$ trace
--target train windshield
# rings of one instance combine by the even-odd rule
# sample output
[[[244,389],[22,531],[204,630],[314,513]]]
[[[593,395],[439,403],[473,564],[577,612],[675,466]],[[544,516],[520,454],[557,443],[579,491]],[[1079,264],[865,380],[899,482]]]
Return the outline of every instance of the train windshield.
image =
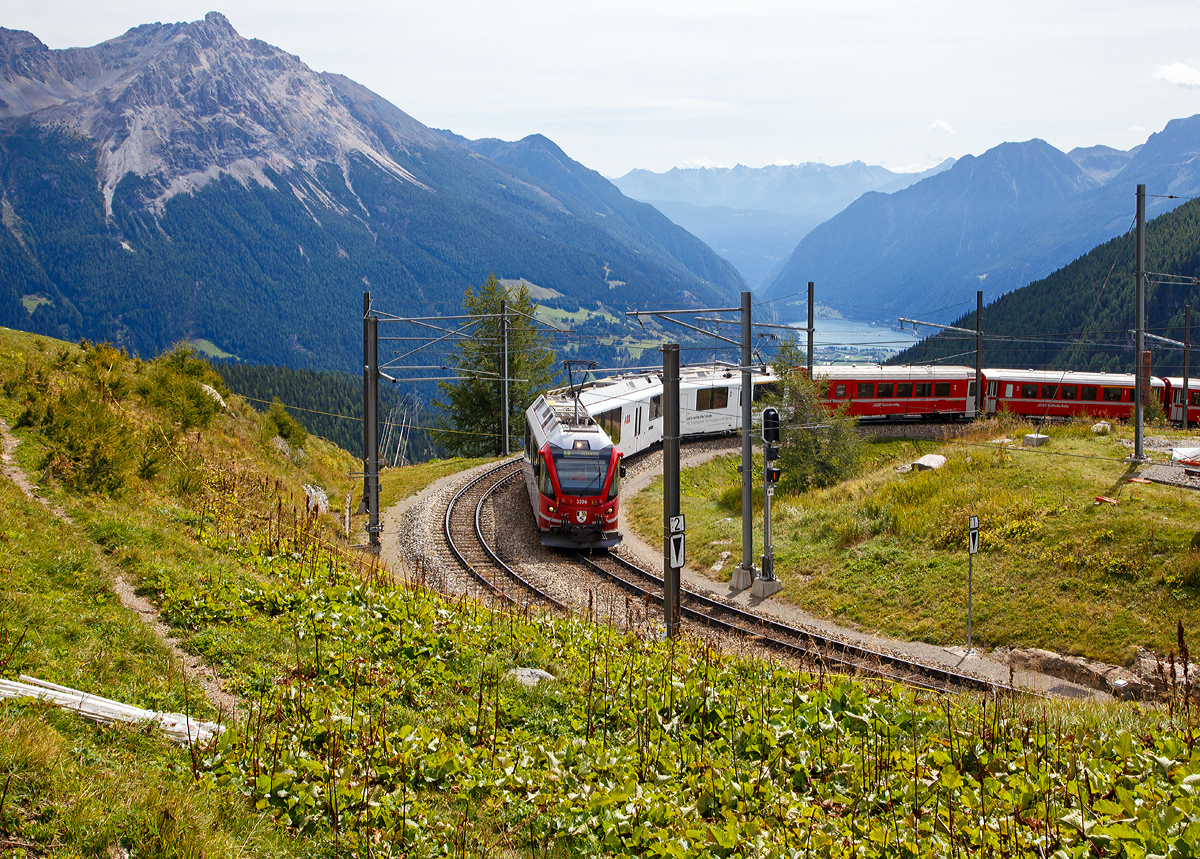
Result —
[[[613,448],[609,446],[599,450],[565,450],[551,446],[556,471],[562,493],[566,495],[599,495],[603,489],[611,461]]]

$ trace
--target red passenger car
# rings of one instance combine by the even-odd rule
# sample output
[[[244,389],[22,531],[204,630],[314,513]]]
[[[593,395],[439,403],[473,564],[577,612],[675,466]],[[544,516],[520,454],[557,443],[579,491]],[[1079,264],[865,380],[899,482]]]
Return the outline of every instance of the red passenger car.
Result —
[[[960,366],[827,365],[814,367],[814,377],[826,382],[824,402],[832,411],[847,403],[849,416],[867,419],[934,418],[974,417],[975,375],[972,369]]]
[[[1114,419],[1129,419],[1134,411],[1136,377],[1132,374],[1116,374],[1083,372],[989,369],[985,371],[987,415],[1003,411],[1036,418],[1063,418],[1081,414]],[[1153,397],[1160,403],[1164,402],[1167,389],[1166,384],[1161,378],[1151,378]]]

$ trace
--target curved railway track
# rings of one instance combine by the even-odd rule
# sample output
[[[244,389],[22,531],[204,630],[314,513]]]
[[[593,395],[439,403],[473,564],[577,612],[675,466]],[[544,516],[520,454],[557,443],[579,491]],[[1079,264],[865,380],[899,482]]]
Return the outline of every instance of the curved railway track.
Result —
[[[453,556],[470,575],[491,594],[505,603],[521,604],[526,603],[513,592],[521,590],[565,612],[566,606],[530,583],[497,555],[484,534],[484,522],[488,515],[489,503],[495,494],[511,482],[521,477],[521,459],[517,458],[503,463],[476,476],[454,494],[447,506],[444,521],[444,531],[447,544]]]
[[[773,651],[801,658],[820,668],[878,677],[914,687],[943,691],[1010,691],[992,682],[939,667],[915,662],[895,655],[872,650],[804,629],[792,627],[684,589],[681,594],[681,614],[690,622],[748,638]],[[487,592],[508,605],[526,605],[536,600],[562,611],[570,611],[566,605],[546,592],[500,558],[486,536],[491,516],[490,503],[496,494],[521,476],[521,459],[509,460],[474,477],[451,497],[444,518],[445,540],[454,558]],[[583,553],[564,553],[563,557],[640,598],[662,606],[663,579],[614,554],[600,551],[591,557]]]
[[[885,678],[911,686],[942,691],[965,690],[994,692],[1008,689],[986,680],[865,648],[807,630],[790,626],[681,588],[681,615],[695,623],[748,637],[767,648],[811,661],[822,667]],[[618,555],[607,553],[596,557],[578,556],[580,562],[642,598],[661,606],[663,602],[663,580]]]

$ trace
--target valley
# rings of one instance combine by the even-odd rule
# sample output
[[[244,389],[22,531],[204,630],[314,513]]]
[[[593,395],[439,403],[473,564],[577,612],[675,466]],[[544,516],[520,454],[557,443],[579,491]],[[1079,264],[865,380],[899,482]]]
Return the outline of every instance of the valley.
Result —
[[[1148,186],[1146,331],[1180,342],[1200,294],[1200,117],[1112,84],[1092,106],[1104,121],[1065,128],[1029,83],[1061,54],[1077,63],[1054,81],[1094,77],[1102,8],[1044,10],[995,42],[1003,61],[984,80],[968,77],[967,6],[931,13],[844,7],[853,42],[827,41],[814,6],[783,51],[766,50],[790,9],[569,7],[482,6],[367,8],[289,10],[293,35],[323,29],[316,50],[248,37],[282,12],[246,6],[241,32],[219,11],[179,24],[124,21],[91,46],[0,26],[0,675],[114,701],[115,721],[0,688],[0,853],[25,858],[603,857],[1159,857],[1200,855],[1197,667],[1188,650],[1200,622],[1200,504],[1196,429],[1171,424],[1155,400],[1135,437],[1126,382],[1020,383],[1007,367],[1128,374],[1134,368],[1134,187]],[[690,376],[682,463],[679,523],[664,523],[664,345],[676,343]],[[735,375],[746,366],[732,305],[750,299],[750,362],[777,375],[746,398],[757,423],[744,496]],[[904,381],[818,375],[804,357],[810,281],[815,283],[814,364],[903,364]],[[994,416],[964,411],[979,322],[983,365],[1010,388]],[[658,169],[593,169],[632,140],[648,160],[668,124],[687,131]],[[783,586],[767,595],[731,582],[745,512],[750,548]],[[1148,348],[1159,392],[1198,374],[1190,353],[1160,340]],[[1163,56],[1124,80],[1194,93],[1200,71]],[[664,553],[690,592],[682,635],[669,636],[662,605]],[[594,414],[538,397],[595,364]],[[542,541],[602,528],[624,532],[621,549],[567,553]],[[874,66],[896,42],[942,72],[937,86],[912,85],[913,57]],[[840,126],[823,121],[818,97],[858,80]],[[176,743],[145,712],[206,724],[204,738]],[[753,168],[707,151],[732,128],[756,154]],[[387,75],[365,76],[370,46],[389,21]],[[1064,419],[1032,421],[1014,412],[1061,394]],[[780,430],[768,494],[762,447],[771,407]],[[510,475],[469,504],[452,501],[474,476]],[[873,141],[869,164],[832,138],[865,129]],[[377,405],[380,487],[373,499],[370,416]],[[1019,120],[999,116],[998,92],[1020,90]],[[737,67],[763,62],[770,80],[747,89]],[[899,315],[963,329],[896,330]],[[927,413],[954,386],[953,421]],[[801,94],[784,113],[769,106],[783,88]],[[854,403],[880,403],[871,422],[852,419]],[[380,363],[378,404],[363,388]],[[484,43],[482,67],[458,51]],[[728,32],[695,42],[717,20]]]

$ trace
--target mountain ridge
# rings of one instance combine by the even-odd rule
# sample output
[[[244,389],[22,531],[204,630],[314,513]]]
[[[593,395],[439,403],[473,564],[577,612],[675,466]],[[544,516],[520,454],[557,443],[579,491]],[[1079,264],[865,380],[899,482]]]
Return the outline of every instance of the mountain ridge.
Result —
[[[733,168],[675,168],[662,174],[636,169],[612,181],[624,194],[650,204],[709,245],[738,268],[747,282],[757,289],[777,274],[798,243],[809,231],[869,191],[894,191],[949,168],[955,159],[947,159],[940,164],[920,173],[902,174],[856,161],[841,165],[827,165],[813,162],[752,168],[740,164]]]
[[[1126,228],[1132,215],[1135,183],[1200,190],[1195,161],[1200,142],[1200,116],[1173,121],[1144,144],[1126,152],[1095,146],[1063,153],[1041,140],[1001,144],[980,155],[961,158],[950,170],[889,196],[867,194],[804,237],[780,272],[761,292],[766,299],[789,294],[810,280],[837,290],[854,292],[877,319],[897,313],[929,313],[933,307],[967,301],[982,287],[987,301],[1044,276]],[[1149,211],[1152,216],[1174,207],[1160,196]],[[948,206],[956,209],[954,218],[946,218]]]
[[[735,270],[699,241],[652,210],[611,191],[612,212],[603,212],[554,183],[587,177],[555,146],[566,173],[548,180],[461,147],[345,75],[315,72],[287,51],[239,36],[225,17],[215,11],[196,23],[142,25],[94,48],[49,49],[32,34],[0,30],[0,174],[3,223],[0,236],[0,323],[62,337],[104,339],[151,355],[181,338],[208,340],[243,359],[335,370],[360,362],[355,324],[365,288],[400,316],[456,312],[464,289],[482,282],[490,272],[553,287],[564,307],[658,304],[706,306],[746,287]],[[327,320],[344,313],[348,329],[330,337]]]

